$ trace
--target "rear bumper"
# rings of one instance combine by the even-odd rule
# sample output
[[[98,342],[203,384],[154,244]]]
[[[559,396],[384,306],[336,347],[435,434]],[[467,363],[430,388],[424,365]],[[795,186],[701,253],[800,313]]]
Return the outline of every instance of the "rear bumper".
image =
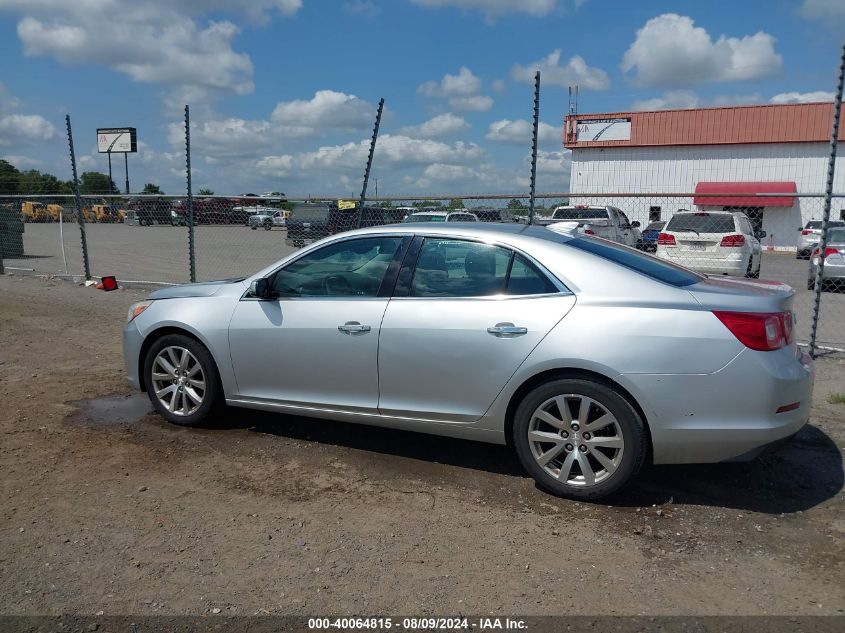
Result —
[[[812,360],[793,346],[773,352],[757,352],[746,349],[720,371],[703,375],[674,375],[628,374],[623,378],[644,396],[653,413],[649,420],[653,446],[654,462],[658,464],[719,462],[752,459],[769,445],[792,436],[809,421],[814,374]],[[798,403],[798,408],[778,413],[778,408]]]
[[[742,276],[747,272],[748,258],[742,253],[731,254],[724,257],[711,257],[691,251],[679,251],[661,248],[657,252],[658,257],[704,274],[710,274]]]
[[[845,281],[845,260],[838,262],[830,257],[825,261],[822,280],[838,280]],[[818,257],[811,261],[808,271],[808,280],[815,280],[818,267]]]

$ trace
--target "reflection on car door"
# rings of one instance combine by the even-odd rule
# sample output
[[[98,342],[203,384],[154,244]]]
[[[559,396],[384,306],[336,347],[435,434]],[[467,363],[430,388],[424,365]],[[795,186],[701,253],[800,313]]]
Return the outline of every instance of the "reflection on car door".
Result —
[[[287,264],[270,277],[271,286],[280,292],[280,298],[260,300],[246,296],[238,303],[230,324],[229,335],[231,355],[240,397],[297,406],[336,408],[376,412],[378,396],[377,352],[379,328],[384,312],[403,250],[411,239],[396,234],[335,241]]]
[[[379,411],[384,415],[423,419],[465,422],[480,418],[519,366],[554,325],[562,319],[575,303],[574,297],[556,286],[547,276],[525,258],[503,247],[462,240],[427,238],[421,246],[415,269],[403,266],[394,296],[385,312],[379,339]]]

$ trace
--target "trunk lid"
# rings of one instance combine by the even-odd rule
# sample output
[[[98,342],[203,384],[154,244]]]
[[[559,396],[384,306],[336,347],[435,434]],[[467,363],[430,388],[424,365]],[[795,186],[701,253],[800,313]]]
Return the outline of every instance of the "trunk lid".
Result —
[[[780,312],[792,309],[795,291],[791,286],[780,282],[728,277],[709,277],[703,281],[685,288],[705,309],[744,312],[763,312],[767,313]]]

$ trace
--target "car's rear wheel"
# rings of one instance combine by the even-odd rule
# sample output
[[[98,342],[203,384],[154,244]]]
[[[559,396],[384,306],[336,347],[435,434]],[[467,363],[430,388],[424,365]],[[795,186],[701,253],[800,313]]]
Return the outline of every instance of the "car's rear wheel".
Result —
[[[147,353],[144,365],[146,390],[155,409],[168,421],[179,425],[190,426],[201,424],[218,405],[222,398],[219,374],[211,354],[201,343],[185,335],[174,334],[162,337],[153,343]]]
[[[627,400],[614,389],[602,383],[585,379],[559,379],[541,385],[530,392],[522,401],[516,411],[513,428],[513,443],[522,464],[539,486],[558,496],[584,500],[598,499],[616,492],[629,483],[641,468],[647,452],[647,437],[643,421]]]

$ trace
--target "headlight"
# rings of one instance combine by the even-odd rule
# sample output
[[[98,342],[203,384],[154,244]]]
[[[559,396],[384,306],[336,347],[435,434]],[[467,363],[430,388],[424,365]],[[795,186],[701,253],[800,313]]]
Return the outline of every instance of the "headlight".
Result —
[[[148,308],[153,302],[153,300],[148,300],[144,301],[135,303],[129,307],[127,318],[127,324],[133,320]]]

